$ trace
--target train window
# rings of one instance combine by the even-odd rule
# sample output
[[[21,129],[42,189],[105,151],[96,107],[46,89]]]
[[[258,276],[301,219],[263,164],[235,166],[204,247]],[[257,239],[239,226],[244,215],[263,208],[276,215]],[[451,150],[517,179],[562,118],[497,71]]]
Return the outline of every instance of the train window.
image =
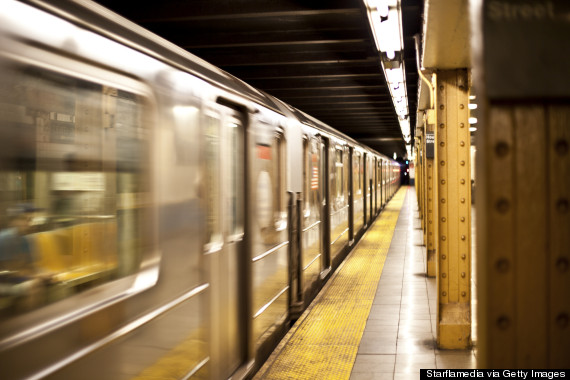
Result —
[[[272,161],[273,187],[273,193],[275,201],[274,204],[274,212],[275,228],[278,230],[283,230],[286,226],[286,210],[285,183],[286,179],[285,164],[285,143],[283,134],[277,133],[272,143],[272,151],[275,152],[275,156]]]
[[[350,169],[349,168],[349,147],[345,146],[343,154],[344,160],[344,173],[346,173],[345,177],[344,175],[343,186],[344,192],[343,192],[345,200],[345,202],[348,202],[348,194],[349,178],[348,174]]]
[[[359,153],[355,154],[354,163],[354,180],[353,178],[354,183],[353,185],[356,194],[361,194],[362,192],[362,180],[361,176],[362,172],[361,163],[361,155],[362,154]]]
[[[205,180],[206,192],[205,196],[207,213],[206,232],[206,242],[207,240],[206,250],[211,250],[217,245],[221,244],[223,238],[221,229],[219,197],[220,185],[220,119],[208,114],[205,118],[204,132],[205,140],[205,159],[206,163]]]
[[[260,247],[262,251],[283,241],[283,234],[287,227],[286,199],[286,174],[285,169],[286,155],[286,142],[281,132],[276,132],[271,139],[265,140],[263,144],[257,144],[257,164],[256,205],[257,215],[256,222],[259,228],[260,235],[264,242],[265,247]]]
[[[303,140],[303,180],[304,200],[304,204],[305,216],[309,216],[310,206],[309,200],[311,176],[311,151],[309,148],[309,142],[307,137],[305,136]]]
[[[308,225],[320,220],[320,213],[318,209],[319,205],[319,178],[320,172],[319,167],[320,163],[319,156],[319,145],[317,139],[311,139],[311,141],[305,138],[304,143],[304,202],[305,206],[304,208],[305,224]]]
[[[228,212],[229,216],[229,233],[235,235],[243,233],[243,203],[239,200],[243,199],[243,185],[244,175],[243,170],[244,162],[242,137],[243,133],[241,124],[235,118],[227,121],[225,127],[228,145],[227,153],[230,159],[230,169],[228,174],[229,178],[229,187],[228,200],[229,208]]]
[[[14,65],[2,68],[0,79],[0,319],[4,319],[35,309],[138,271],[144,252],[149,249],[152,232],[149,220],[148,130],[145,125],[147,99],[130,91],[36,67]]]
[[[344,198],[344,174],[343,167],[344,169],[343,160],[343,153],[342,149],[337,148],[335,151],[335,160],[336,194],[336,198]]]

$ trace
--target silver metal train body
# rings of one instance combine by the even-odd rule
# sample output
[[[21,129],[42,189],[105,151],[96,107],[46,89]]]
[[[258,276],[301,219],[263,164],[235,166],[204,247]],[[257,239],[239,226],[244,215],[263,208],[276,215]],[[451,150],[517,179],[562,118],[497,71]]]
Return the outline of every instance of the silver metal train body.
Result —
[[[314,119],[257,90],[91,2],[50,3],[3,0],[0,23],[0,378],[106,379],[195,378],[214,379],[247,377],[260,365],[290,324],[306,307],[334,269],[399,186],[399,165]]]

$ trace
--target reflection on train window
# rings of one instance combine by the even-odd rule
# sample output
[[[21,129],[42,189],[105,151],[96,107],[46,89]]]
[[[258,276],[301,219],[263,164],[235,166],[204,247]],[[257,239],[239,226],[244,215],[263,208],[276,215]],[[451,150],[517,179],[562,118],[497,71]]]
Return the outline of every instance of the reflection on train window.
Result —
[[[212,249],[214,245],[221,244],[223,238],[221,229],[219,204],[220,178],[219,170],[220,166],[220,119],[210,116],[206,116],[205,123],[205,148],[206,168],[205,172],[206,194],[205,193],[207,213],[206,234],[208,243],[206,249]]]
[[[29,67],[15,67],[5,70],[0,80],[0,319],[4,319],[71,296],[79,292],[133,273],[139,268],[142,250],[147,249],[148,225],[144,224],[147,212],[143,206],[148,198],[147,131],[144,125],[144,98],[130,92],[42,69]]]

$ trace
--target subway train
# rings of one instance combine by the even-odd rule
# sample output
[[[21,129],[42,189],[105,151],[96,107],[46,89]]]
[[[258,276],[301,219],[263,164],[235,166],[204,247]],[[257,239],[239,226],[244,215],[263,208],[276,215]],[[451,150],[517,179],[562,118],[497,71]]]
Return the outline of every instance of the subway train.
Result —
[[[340,133],[308,115],[256,89],[111,12],[89,1],[55,2],[3,0],[0,21],[0,379],[221,379],[250,377],[300,315],[400,185],[399,164]]]

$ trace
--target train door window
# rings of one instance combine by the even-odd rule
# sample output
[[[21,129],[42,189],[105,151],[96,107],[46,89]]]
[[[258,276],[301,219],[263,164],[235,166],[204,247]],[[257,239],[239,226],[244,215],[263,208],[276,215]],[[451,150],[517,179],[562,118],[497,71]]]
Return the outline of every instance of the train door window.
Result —
[[[145,121],[151,119],[150,101],[141,83],[74,62],[72,67],[106,80],[88,79],[79,75],[57,72],[43,67],[4,62],[0,72],[0,320],[15,316],[138,272],[142,260],[152,248],[153,227],[150,222],[150,204],[149,128]],[[124,86],[107,82],[115,79]]]
[[[343,152],[342,148],[337,147],[335,150],[335,172],[336,182],[335,197],[336,203],[342,203],[344,199],[344,171],[343,156]]]
[[[258,144],[256,148],[258,160],[258,169],[256,189],[257,208],[257,223],[260,229],[260,236],[264,239],[266,246],[271,246],[283,240],[279,233],[285,230],[287,226],[286,199],[285,187],[286,181],[285,165],[286,159],[286,143],[283,135],[280,131],[274,133],[271,139],[267,139],[263,144]],[[263,127],[270,128],[268,125]]]
[[[362,180],[361,175],[362,177],[361,160],[361,155],[362,154],[358,153],[355,155],[354,164],[354,182],[353,186],[356,194],[362,194]]]
[[[230,235],[238,235],[243,233],[243,202],[239,201],[243,198],[244,175],[243,170],[244,163],[243,148],[243,127],[238,119],[232,118],[227,120],[224,126],[227,146],[223,153],[229,158],[229,165],[228,182],[229,186],[228,197],[228,226]]]
[[[309,175],[310,170],[309,166],[310,158],[309,142],[307,136],[304,136],[303,141],[303,176],[304,208],[304,212],[305,216],[308,216],[309,208],[309,198],[310,184],[309,186],[310,178],[310,173]]]
[[[348,199],[349,189],[348,191],[349,183],[349,151],[349,147],[345,146],[343,150],[343,157],[344,163],[343,172],[345,173],[343,181],[343,185],[344,203],[348,205]]]
[[[275,153],[275,157],[272,161],[273,187],[274,200],[275,199],[273,212],[275,224],[275,228],[279,231],[284,230],[287,222],[286,213],[286,209],[285,184],[286,180],[285,163],[285,154],[286,150],[284,137],[282,133],[277,133],[272,143],[272,149]]]
[[[206,167],[205,174],[205,197],[207,214],[206,219],[206,239],[207,243],[205,247],[206,251],[211,251],[219,249],[223,239],[220,218],[220,206],[219,202],[220,196],[220,123],[220,118],[216,115],[209,114],[205,116],[204,124],[205,152],[205,161]]]

